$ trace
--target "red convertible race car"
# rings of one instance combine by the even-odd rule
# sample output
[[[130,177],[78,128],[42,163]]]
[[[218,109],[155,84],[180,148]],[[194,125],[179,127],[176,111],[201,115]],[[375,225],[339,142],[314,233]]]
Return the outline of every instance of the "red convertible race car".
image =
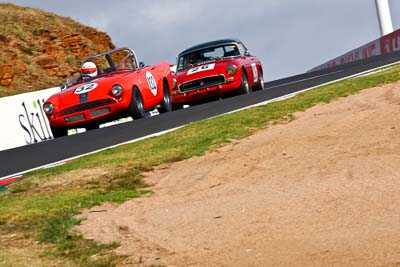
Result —
[[[240,40],[234,39],[224,39],[196,45],[178,54],[177,69],[174,77],[176,84],[172,91],[172,101],[174,108],[180,108],[185,104],[193,104],[217,96],[222,96],[229,93],[242,94],[246,94],[254,90],[260,90],[264,89],[263,71],[260,60],[256,57],[251,55],[245,46]]]
[[[169,62],[163,62],[152,66],[144,67],[142,63],[138,63],[135,52],[127,48],[120,48],[87,57],[83,62],[81,75],[73,80],[67,80],[67,85],[58,93],[53,95],[43,103],[43,108],[48,118],[54,138],[66,135],[69,128],[84,128],[88,130],[96,128],[102,123],[130,116],[134,119],[144,118],[147,111],[158,107],[160,113],[172,111],[171,97],[172,81]]]

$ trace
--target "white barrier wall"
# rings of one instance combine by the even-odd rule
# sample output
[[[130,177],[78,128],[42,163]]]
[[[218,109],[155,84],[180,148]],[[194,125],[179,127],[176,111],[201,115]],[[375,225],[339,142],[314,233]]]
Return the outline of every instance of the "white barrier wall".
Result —
[[[52,139],[53,137],[47,118],[42,108],[45,101],[47,99],[52,95],[62,90],[58,87],[12,96],[0,98],[0,123],[1,127],[0,134],[0,151],[17,147],[36,143]],[[100,128],[130,121],[132,121],[132,117],[129,117],[105,123],[100,125]],[[76,129],[70,129],[67,134],[74,134],[84,132],[85,128],[80,128]],[[155,110],[149,112],[149,116],[160,114]]]
[[[0,134],[0,151],[20,146],[27,145],[51,139],[53,138],[46,116],[42,109],[42,105],[46,99],[55,93],[60,91],[60,87],[56,87],[39,91],[12,96],[0,98],[0,123],[1,127]]]

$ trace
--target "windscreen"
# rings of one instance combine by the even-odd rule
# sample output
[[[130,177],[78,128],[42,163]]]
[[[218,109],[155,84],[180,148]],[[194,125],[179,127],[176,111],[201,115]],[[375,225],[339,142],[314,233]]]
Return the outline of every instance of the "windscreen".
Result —
[[[95,63],[99,70],[99,73],[108,73],[112,71],[119,70],[137,70],[137,63],[134,55],[131,51],[127,50],[117,50],[112,52],[91,57],[86,60]]]
[[[224,58],[238,56],[240,55],[239,50],[235,44],[231,44],[227,45],[222,45],[211,47],[206,48],[199,50],[194,51],[183,55],[179,57],[177,67],[178,70],[197,65],[207,62],[213,61]]]
[[[104,75],[108,73],[124,71],[130,71],[138,69],[136,58],[134,52],[128,49],[120,49],[109,52],[102,53],[92,56],[88,57],[84,62],[92,62],[96,65],[97,71],[97,76],[88,78],[91,79]],[[80,73],[75,73],[67,79],[67,88],[78,83],[86,81]]]

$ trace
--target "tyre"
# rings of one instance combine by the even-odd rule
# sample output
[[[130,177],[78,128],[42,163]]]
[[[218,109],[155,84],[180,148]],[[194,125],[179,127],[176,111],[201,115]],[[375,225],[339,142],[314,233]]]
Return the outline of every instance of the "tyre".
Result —
[[[171,97],[168,82],[164,81],[163,84],[163,99],[160,105],[160,108],[158,109],[159,113],[164,113],[172,111],[172,108]]]
[[[246,74],[244,69],[243,68],[242,73],[241,84],[238,90],[238,94],[248,94],[250,93],[250,89]]]
[[[134,120],[137,119],[144,118],[146,114],[144,107],[143,99],[139,90],[136,86],[132,90],[131,101],[129,106],[128,109],[131,116]]]
[[[52,133],[54,138],[58,138],[63,136],[67,136],[68,134],[68,129],[66,128],[60,127],[56,127],[50,126]]]

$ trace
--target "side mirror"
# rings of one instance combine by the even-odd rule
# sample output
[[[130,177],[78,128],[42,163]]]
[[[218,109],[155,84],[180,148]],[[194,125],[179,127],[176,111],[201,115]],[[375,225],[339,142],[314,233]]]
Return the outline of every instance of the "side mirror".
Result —
[[[139,66],[140,68],[144,68],[145,67],[145,63],[141,61],[140,63],[139,61]]]
[[[66,89],[66,85],[62,83],[60,84],[59,85],[59,86],[61,90],[62,91]]]
[[[246,56],[251,56],[251,54],[247,51],[243,54]]]

